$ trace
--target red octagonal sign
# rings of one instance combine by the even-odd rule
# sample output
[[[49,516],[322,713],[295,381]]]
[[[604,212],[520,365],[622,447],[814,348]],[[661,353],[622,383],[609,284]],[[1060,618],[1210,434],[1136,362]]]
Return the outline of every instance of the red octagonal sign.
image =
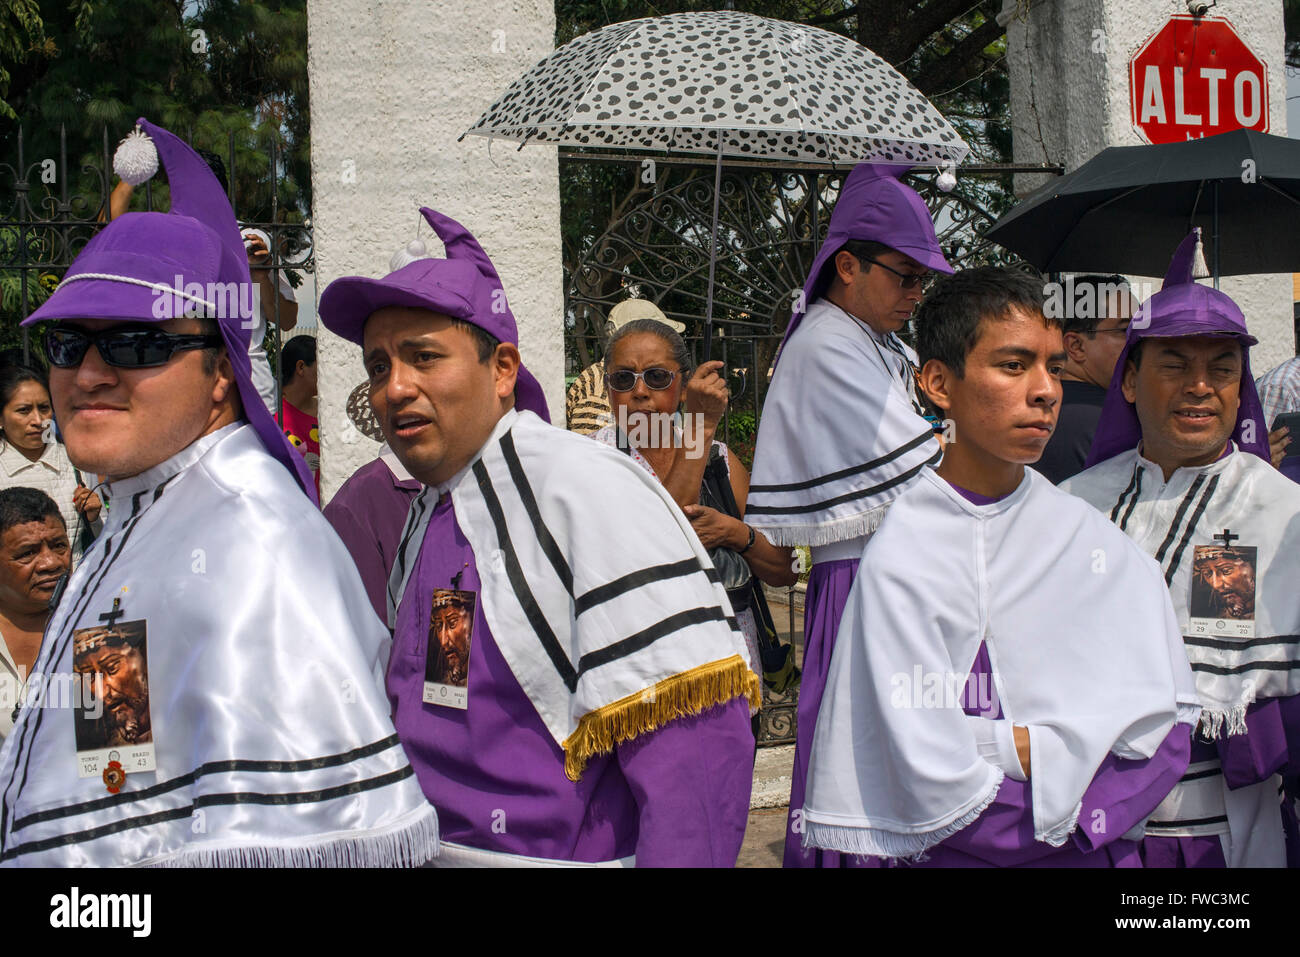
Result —
[[[1130,62],[1131,109],[1134,128],[1152,144],[1174,142],[1246,128],[1267,132],[1269,125],[1267,65],[1242,41],[1231,24],[1223,18],[1172,17],[1139,49]]]

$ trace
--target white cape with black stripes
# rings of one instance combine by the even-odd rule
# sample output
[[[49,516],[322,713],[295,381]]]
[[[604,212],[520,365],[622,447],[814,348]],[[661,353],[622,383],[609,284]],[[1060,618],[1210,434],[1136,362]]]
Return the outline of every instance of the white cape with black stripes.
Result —
[[[894,335],[881,336],[826,299],[817,299],[808,310],[798,331],[786,342],[763,406],[745,520],[777,545],[826,545],[871,534],[889,505],[926,465],[938,463],[941,449],[915,395],[915,353]]]
[[[759,682],[746,663],[744,642],[714,567],[682,511],[656,480],[620,452],[547,424],[530,412],[510,411],[501,420],[476,459],[441,488],[426,488],[413,501],[389,584],[389,618],[392,625],[420,549],[442,546],[425,538],[430,516],[442,491],[451,494],[458,526],[472,547],[481,581],[484,616],[506,662],[566,757],[566,773],[576,781],[589,758],[675,718],[699,712],[744,694],[755,708],[759,701]]]
[[[1004,721],[1029,729],[1034,840],[1060,847],[1077,826],[1082,797],[1105,756],[1150,759],[1177,721],[1191,724],[1198,716],[1191,676],[1181,653],[1175,618],[1154,562],[1093,510],[1064,494],[1031,468],[1010,496],[983,507],[971,504],[931,469],[898,498],[867,547],[847,601],[817,720],[803,817],[805,845],[890,858],[915,856],[971,824],[992,803],[1004,774],[981,755],[961,694],[982,642],[987,649]]]
[[[106,528],[73,573],[47,628],[19,719],[0,752],[0,861],[11,866],[391,866],[421,864],[437,853],[437,822],[395,734],[381,680],[391,642],[342,543],[282,465],[268,455],[251,426],[238,424],[213,432],[153,469],[109,486]],[[74,633],[118,623],[145,622],[140,654],[100,657],[104,696],[87,701],[74,681]],[[126,776],[115,794],[101,775],[79,776],[76,718],[101,718],[81,742],[123,749],[151,734],[157,770],[137,772],[124,757]]]
[[[1245,710],[1254,701],[1300,694],[1300,487],[1255,455],[1235,450],[1210,465],[1176,469],[1166,483],[1161,468],[1133,450],[1116,456],[1062,483],[1061,489],[1090,501],[1160,563],[1172,597],[1203,708],[1203,731],[1209,738],[1246,732]],[[1253,639],[1200,633],[1193,625],[1194,560],[1197,546],[1220,546],[1226,532],[1230,546],[1254,550],[1254,582]],[[1203,580],[1198,591],[1204,596],[1207,582]]]

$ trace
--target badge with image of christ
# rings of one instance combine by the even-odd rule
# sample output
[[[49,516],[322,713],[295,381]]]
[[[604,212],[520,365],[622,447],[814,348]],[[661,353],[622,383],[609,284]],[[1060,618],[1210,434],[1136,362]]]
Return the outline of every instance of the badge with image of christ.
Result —
[[[1255,637],[1257,547],[1232,544],[1237,537],[1226,530],[1216,537],[1222,544],[1196,546],[1194,550],[1190,599],[1190,634],[1194,636],[1215,636],[1246,639]]]
[[[74,709],[74,729],[79,777],[101,777],[111,762],[118,762],[123,774],[155,771],[156,767],[150,711],[146,630],[146,620],[119,622],[112,620],[110,624],[81,629],[73,632],[73,667],[78,679],[78,694]]]
[[[426,650],[425,675],[422,702],[466,710],[468,699],[467,683],[472,632],[476,605],[476,594],[471,591],[448,589],[434,589]]]

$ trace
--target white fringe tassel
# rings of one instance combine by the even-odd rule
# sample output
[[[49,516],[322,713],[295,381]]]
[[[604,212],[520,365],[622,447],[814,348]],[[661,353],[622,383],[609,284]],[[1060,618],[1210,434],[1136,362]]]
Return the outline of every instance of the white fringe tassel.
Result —
[[[1250,702],[1245,702],[1228,709],[1213,710],[1202,707],[1200,731],[1204,738],[1211,741],[1216,740],[1225,734],[1229,736],[1242,735],[1247,733],[1246,715]]]
[[[823,546],[854,538],[865,537],[876,531],[891,503],[885,503],[859,515],[817,524],[766,526],[753,519],[747,520],[773,544],[781,547],[810,546]]]
[[[425,805],[388,828],[361,832],[358,836],[348,836],[348,832],[340,832],[314,844],[298,844],[218,847],[202,845],[186,849],[151,866],[167,868],[274,868],[282,867],[349,868],[383,868],[416,867],[438,855],[439,839],[436,813],[431,805]]]
[[[803,818],[804,835],[801,842],[805,848],[817,848],[849,854],[919,861],[924,852],[972,824],[995,799],[1005,774],[999,769],[993,769],[996,773],[991,788],[972,808],[941,828],[921,833],[907,834],[876,828],[824,824],[809,820],[805,811]]]

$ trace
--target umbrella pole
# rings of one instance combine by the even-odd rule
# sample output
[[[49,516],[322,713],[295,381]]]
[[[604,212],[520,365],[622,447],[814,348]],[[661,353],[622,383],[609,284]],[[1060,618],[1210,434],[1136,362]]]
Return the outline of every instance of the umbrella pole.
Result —
[[[723,149],[722,132],[718,131],[718,149],[715,168],[714,192],[710,250],[710,257],[707,292],[706,319],[702,361],[707,362],[711,357],[713,314],[713,301],[719,215],[720,181],[721,175]]]
[[[1213,283],[1214,289],[1218,290],[1220,285],[1219,231],[1219,183],[1216,179],[1213,184],[1213,216],[1212,221],[1213,243]]]

